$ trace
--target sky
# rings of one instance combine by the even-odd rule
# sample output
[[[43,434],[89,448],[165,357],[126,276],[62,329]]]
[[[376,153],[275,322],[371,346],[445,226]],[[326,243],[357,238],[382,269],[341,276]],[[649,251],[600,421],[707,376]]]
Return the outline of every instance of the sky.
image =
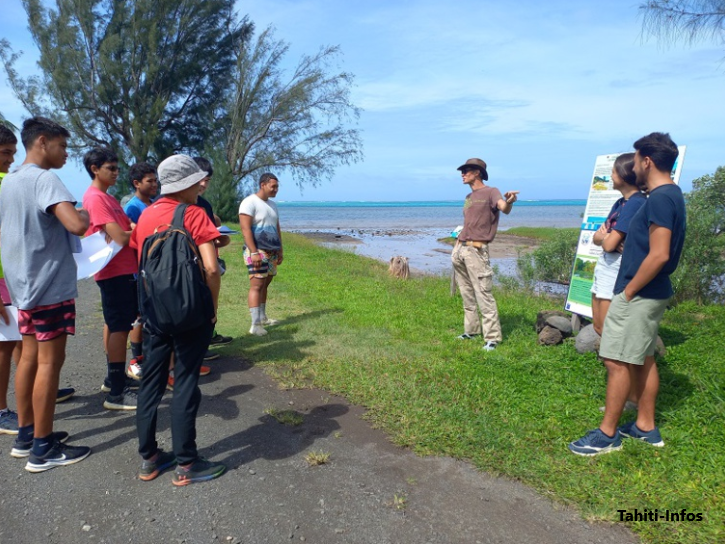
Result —
[[[281,171],[279,200],[338,201],[457,200],[468,192],[455,168],[474,156],[488,163],[489,183],[503,190],[520,190],[520,199],[586,198],[597,155],[631,151],[634,140],[653,131],[669,132],[677,145],[687,145],[681,180],[682,189],[690,190],[692,180],[725,165],[725,48],[713,41],[664,45],[644,35],[638,1],[551,0],[547,2],[523,0],[514,3],[473,0],[397,0],[354,2],[338,0],[239,0],[236,5],[240,16],[248,15],[260,31],[272,24],[276,36],[290,44],[286,65],[291,70],[302,55],[316,52],[323,45],[338,45],[342,51],[336,69],[355,74],[352,102],[363,109],[357,127],[362,133],[364,160],[354,165],[338,167],[332,180],[300,189]],[[36,73],[37,50],[30,37],[20,0],[2,0],[3,24],[0,35],[25,52],[16,69],[24,74]],[[6,84],[4,72],[0,82],[0,111],[17,126],[27,114]],[[79,166],[70,162],[59,175],[79,199],[90,181]],[[24,157],[21,149],[16,157],[18,165]]]

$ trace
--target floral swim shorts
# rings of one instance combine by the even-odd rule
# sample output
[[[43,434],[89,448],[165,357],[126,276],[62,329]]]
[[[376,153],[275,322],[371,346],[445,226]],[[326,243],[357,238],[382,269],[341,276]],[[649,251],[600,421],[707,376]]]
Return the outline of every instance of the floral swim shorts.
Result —
[[[276,251],[257,249],[262,258],[262,260],[259,267],[255,268],[251,257],[251,253],[245,245],[243,256],[248,269],[249,276],[251,277],[263,279],[269,276],[275,276],[277,273],[277,264],[279,259],[279,255]]]

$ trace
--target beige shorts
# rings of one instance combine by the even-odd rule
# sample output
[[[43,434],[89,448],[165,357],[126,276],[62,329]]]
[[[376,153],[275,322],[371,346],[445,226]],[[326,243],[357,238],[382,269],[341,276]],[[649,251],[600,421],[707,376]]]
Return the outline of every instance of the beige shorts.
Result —
[[[599,353],[601,358],[639,365],[644,364],[645,357],[654,355],[660,322],[669,303],[669,299],[652,299],[635,296],[631,301],[627,302],[623,291],[613,298],[604,323]]]

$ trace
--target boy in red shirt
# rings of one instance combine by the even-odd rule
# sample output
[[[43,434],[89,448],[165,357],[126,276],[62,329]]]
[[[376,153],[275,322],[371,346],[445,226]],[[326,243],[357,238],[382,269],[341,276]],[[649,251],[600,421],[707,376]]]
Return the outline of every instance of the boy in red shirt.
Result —
[[[138,266],[135,252],[128,246],[131,234],[131,224],[118,201],[107,192],[117,181],[119,171],[117,155],[108,148],[92,148],[83,158],[84,165],[93,181],[83,197],[83,205],[90,215],[90,225],[85,236],[104,230],[107,240],[111,239],[123,249],[94,277],[101,291],[102,306],[105,324],[103,333],[104,347],[108,358],[107,365],[108,373],[103,389],[109,392],[103,407],[110,410],[136,410],[137,396],[127,385],[126,370],[126,347],[129,333],[138,314],[137,281]]]
[[[139,439],[139,452],[143,459],[139,477],[143,481],[153,480],[164,470],[178,463],[173,480],[174,485],[181,486],[216,478],[226,470],[223,464],[209,462],[198,455],[196,443],[196,418],[201,398],[198,381],[203,358],[209,344],[216,320],[216,316],[207,323],[193,330],[167,335],[161,334],[144,324],[144,373],[138,396],[137,427]],[[175,209],[180,203],[189,205],[185,212],[184,225],[198,247],[206,273],[206,282],[212,296],[216,314],[221,276],[216,254],[215,242],[221,235],[203,209],[196,205],[201,180],[207,176],[207,172],[200,169],[191,157],[184,155],[174,155],[161,162],[157,168],[160,187],[160,198],[143,212],[131,236],[130,246],[141,254],[145,240],[157,230],[164,231],[172,221]],[[173,398],[171,405],[171,422],[173,453],[160,451],[156,439],[157,410],[169,378],[169,362],[172,352],[175,357],[174,376],[175,380]]]

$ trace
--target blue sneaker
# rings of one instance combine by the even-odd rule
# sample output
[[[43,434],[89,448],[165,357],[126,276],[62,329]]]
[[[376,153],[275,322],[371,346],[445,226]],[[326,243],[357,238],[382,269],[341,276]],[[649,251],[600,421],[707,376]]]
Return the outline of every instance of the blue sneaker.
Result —
[[[30,456],[33,444],[33,438],[26,442],[23,442],[16,438],[10,453],[11,456],[17,458],[25,458]],[[66,431],[52,432],[52,440],[63,443],[68,439],[69,435]]]
[[[0,413],[0,434],[18,435],[18,418],[17,413],[7,409]]]
[[[598,428],[588,432],[585,436],[578,440],[570,443],[568,447],[575,455],[590,456],[607,453],[622,449],[621,434],[617,431],[614,437],[609,437]]]
[[[658,428],[656,427],[652,430],[647,432],[641,431],[636,425],[636,421],[632,421],[619,427],[618,430],[621,435],[625,437],[638,439],[644,441],[653,446],[658,447],[662,447],[665,445]]]

